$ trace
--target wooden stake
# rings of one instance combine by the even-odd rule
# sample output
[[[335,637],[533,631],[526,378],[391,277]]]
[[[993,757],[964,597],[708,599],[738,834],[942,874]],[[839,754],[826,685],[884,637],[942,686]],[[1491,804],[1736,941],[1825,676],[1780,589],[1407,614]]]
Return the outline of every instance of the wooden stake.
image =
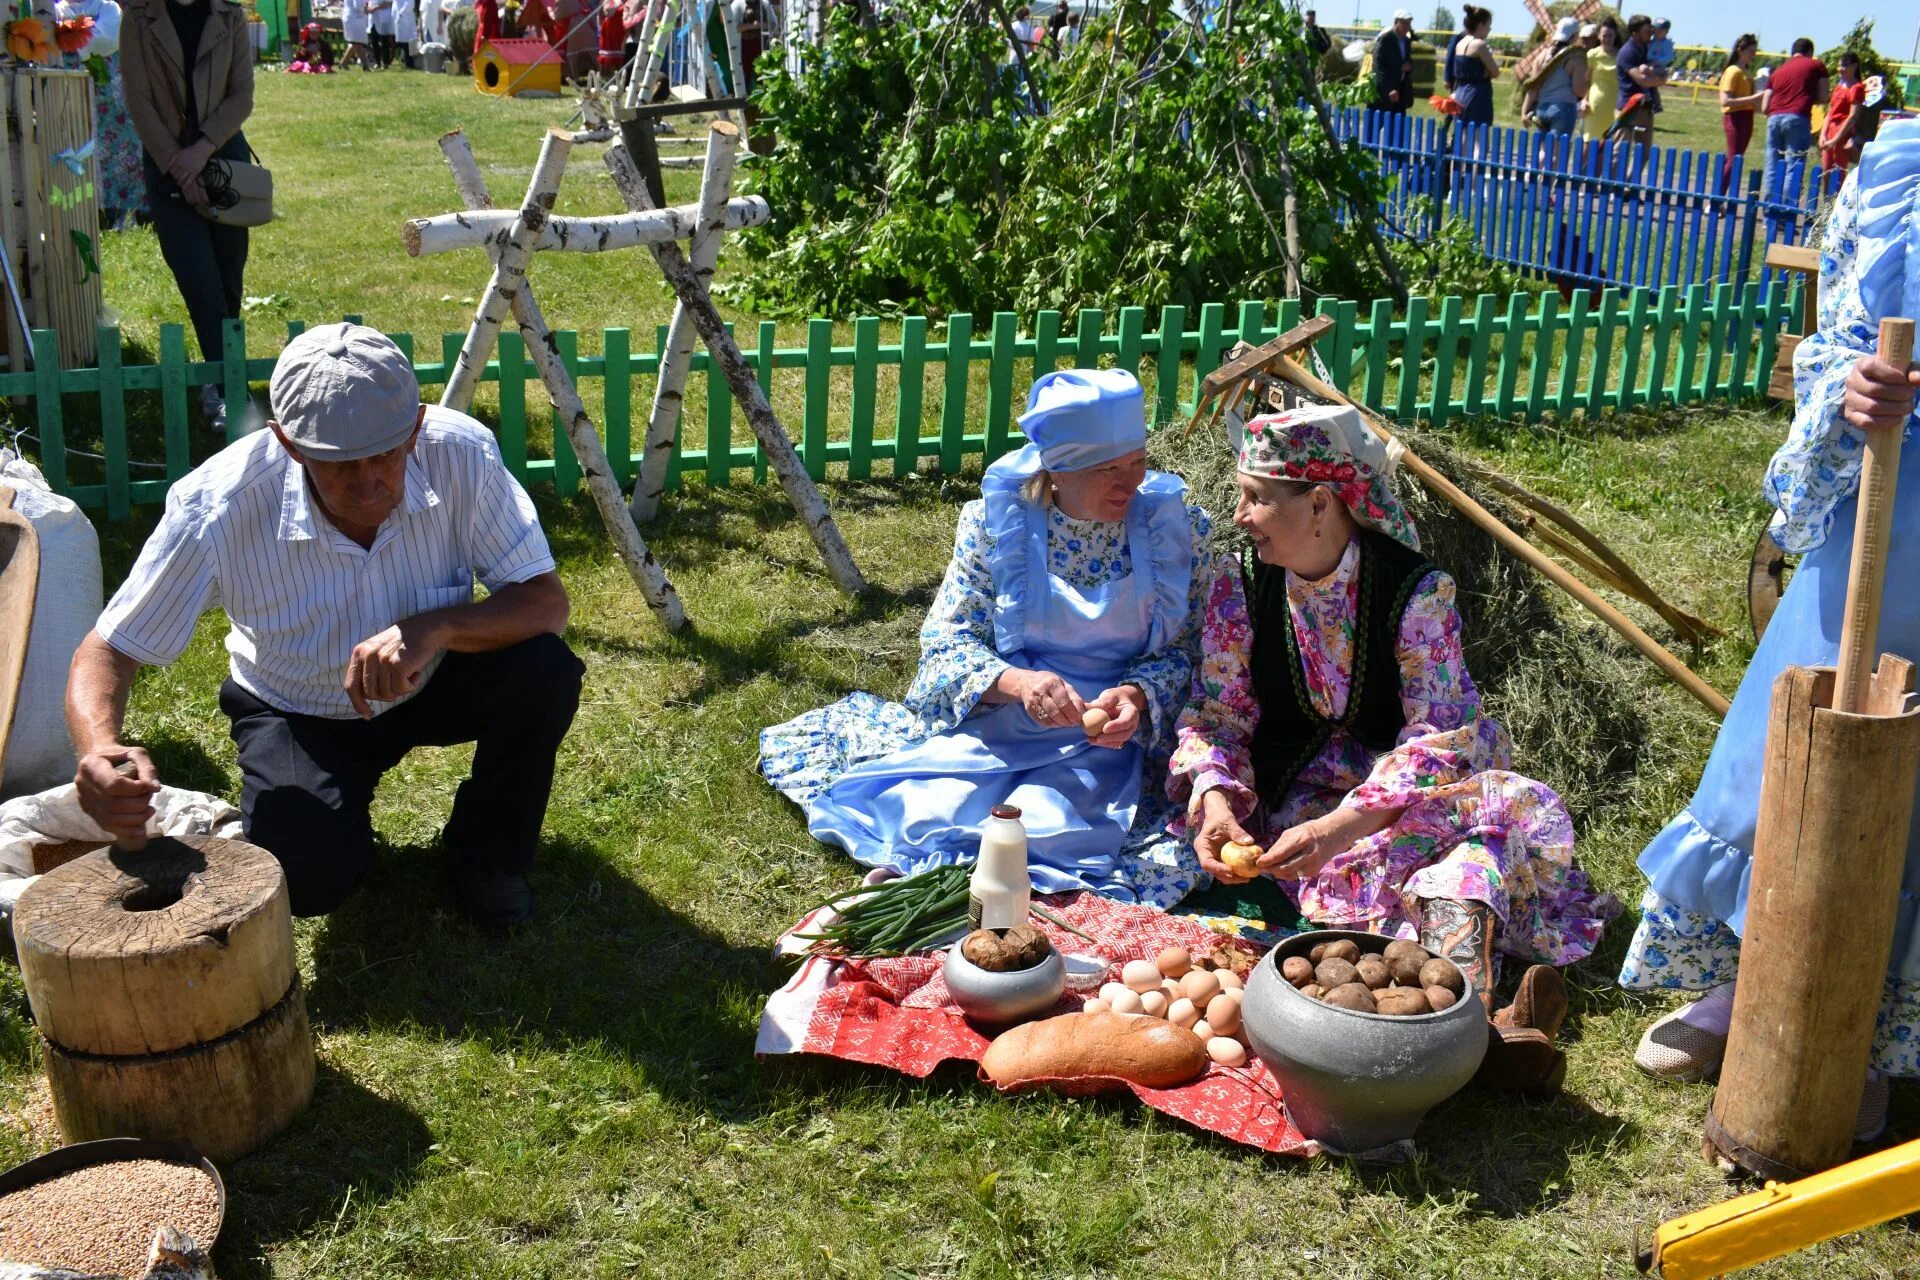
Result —
[[[535,299],[525,287],[525,270],[544,210],[550,209],[570,145],[565,134],[550,132],[528,192],[527,208],[536,211],[531,221],[522,213],[508,242],[500,247],[494,280],[498,282],[514,258],[517,283],[507,299],[580,465],[583,478],[617,554],[646,601],[671,633],[688,626],[684,607],[665,572],[632,523],[594,423],[587,414]],[[441,138],[461,198],[473,208],[490,208],[490,195],[463,134],[456,131]],[[481,350],[476,342],[495,287],[491,282],[456,369],[483,370],[498,333],[497,319]],[[464,409],[471,400],[472,380],[457,405],[449,401],[455,390],[451,379],[441,404]]]
[[[849,595],[864,594],[867,585],[815,485],[802,467],[790,438],[775,416],[770,403],[678,244],[648,246],[661,270],[689,312],[712,357],[742,407],[782,487],[800,515],[836,584]],[[645,208],[648,201],[644,181],[622,141],[609,146],[604,156],[617,188],[631,208]],[[738,129],[718,120],[710,127],[737,145]]]
[[[1730,702],[1617,609],[1495,517],[1434,468],[1407,449],[1400,461],[1429,487],[1498,541],[1504,548],[1553,581],[1581,605],[1611,627],[1674,681],[1720,718],[1726,715]],[[1289,357],[1279,361],[1284,376],[1327,400],[1355,408],[1388,440],[1392,433],[1341,391],[1325,383]]]
[[[641,473],[634,487],[630,511],[636,524],[652,520],[664,490],[683,404],[684,388],[697,338],[685,301],[677,301],[659,373],[642,456]],[[688,251],[694,274],[703,291],[709,290],[721,245],[725,207],[738,153],[733,142],[717,131],[710,131],[697,220]]]
[[[1877,654],[1877,639],[1904,425],[1867,430],[1848,589],[1840,643],[1836,711],[1861,713]],[[1879,359],[1903,370],[1911,365],[1916,322],[1909,318],[1887,318],[1880,321]]]

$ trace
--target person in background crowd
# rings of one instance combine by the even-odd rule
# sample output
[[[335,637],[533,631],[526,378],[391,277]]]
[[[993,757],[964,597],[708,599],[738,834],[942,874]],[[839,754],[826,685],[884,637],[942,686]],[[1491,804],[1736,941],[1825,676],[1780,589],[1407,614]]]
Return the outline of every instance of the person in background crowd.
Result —
[[[368,0],[343,0],[342,15],[342,29],[346,47],[341,60],[342,67],[357,66],[364,71],[373,65],[371,49],[371,15]]]
[[[1811,114],[1813,106],[1827,97],[1828,68],[1814,57],[1815,46],[1810,38],[1802,37],[1794,41],[1791,57],[1772,72],[1767,86],[1769,97],[1765,107],[1768,117],[1766,167],[1768,193],[1780,179],[1773,176],[1778,166],[1790,156],[1803,155],[1812,149]]]
[[[1400,9],[1395,12],[1391,26],[1381,32],[1373,44],[1373,66],[1374,98],[1370,105],[1373,109],[1405,114],[1411,109],[1413,93],[1412,36],[1414,18],[1410,10]]]
[[[1449,81],[1453,86],[1452,96],[1462,107],[1460,119],[1467,124],[1490,126],[1494,118],[1494,82],[1499,76],[1499,61],[1487,41],[1491,28],[1492,15],[1489,10],[1468,4],[1464,9],[1463,32],[1448,58]]]
[[[148,752],[125,740],[125,698],[141,665],[169,665],[186,649],[202,611],[217,605],[228,616],[230,663],[218,700],[237,748],[245,833],[283,865],[291,911],[304,917],[333,911],[374,866],[370,804],[380,777],[417,746],[475,743],[470,777],[460,785],[441,837],[461,910],[485,927],[509,927],[532,917],[535,901],[526,876],[535,863],[558,750],[577,708],[584,667],[562,638],[570,605],[530,499],[505,467],[493,434],[465,413],[422,404],[412,364],[393,341],[368,326],[320,325],[289,341],[273,368],[269,428],[242,437],[173,485],[159,524],[73,659],[65,706],[80,758],[75,781],[81,808],[115,836],[143,829],[158,782]],[[489,595],[474,602],[476,578]]]
[[[1663,17],[1654,20],[1647,51],[1649,64],[1671,79],[1673,67],[1677,59],[1677,52],[1674,43],[1670,38],[1671,20]]]
[[[419,39],[417,0],[394,0],[394,46],[393,55],[402,69],[411,68],[414,51]]]
[[[1728,191],[1736,161],[1744,156],[1751,142],[1756,109],[1763,104],[1765,95],[1756,89],[1750,75],[1750,69],[1757,52],[1757,35],[1746,32],[1737,38],[1724,64],[1719,84],[1719,97],[1726,148],[1720,179],[1720,190]]]
[[[476,0],[475,7],[476,20],[475,47],[473,53],[478,54],[480,43],[502,38],[503,26],[500,0]]]
[[[325,41],[322,27],[316,22],[310,22],[302,29],[296,55],[288,65],[287,72],[295,74],[331,74],[333,70],[331,56]]]
[[[396,17],[395,12],[395,0],[369,0],[369,10],[371,22],[371,39],[370,44],[374,65],[381,70],[390,66],[393,56]]]
[[[1861,78],[1860,60],[1856,53],[1847,50],[1839,59],[1837,82],[1829,98],[1827,114],[1822,133],[1822,175],[1838,170],[1844,173],[1858,159],[1861,143],[1855,132],[1858,121],[1857,110],[1865,101],[1866,88]]]
[[[626,0],[603,0],[598,31],[597,66],[603,76],[613,76],[625,64],[627,32],[624,16]]]
[[[1642,148],[1651,145],[1654,129],[1654,117],[1660,110],[1660,87],[1667,82],[1667,73],[1653,66],[1649,53],[1654,23],[1644,15],[1633,15],[1626,25],[1627,40],[1614,60],[1619,75],[1615,115],[1619,118],[1637,95],[1641,101],[1620,120],[1621,133]]]
[[[1320,59],[1332,50],[1332,38],[1317,22],[1316,10],[1309,9],[1304,12],[1304,29],[1303,34],[1308,47],[1313,56],[1316,70]]]
[[[181,292],[204,360],[220,360],[224,347],[224,321],[240,317],[249,237],[247,228],[217,224],[203,215],[210,205],[202,176],[213,158],[247,161],[251,152],[241,128],[253,111],[253,55],[245,10],[234,0],[133,0],[122,27],[122,59],[128,111],[143,147],[144,178],[160,250]],[[227,408],[217,386],[202,387],[201,406],[212,431],[224,431]]]
[[[139,139],[127,108],[120,52],[123,17],[121,6],[113,0],[59,0],[55,10],[58,21],[87,16],[94,20],[92,38],[81,53],[64,55],[65,66],[78,69],[93,55],[101,56],[106,68],[106,81],[95,86],[94,103],[98,201],[102,228],[112,230],[124,224],[145,220],[150,214],[145,190]]]
[[[1590,86],[1588,93],[1585,134],[1589,140],[1602,136],[1610,126],[1619,96],[1619,79],[1616,61],[1622,41],[1618,22],[1611,16],[1598,24],[1589,24],[1581,29],[1582,40],[1587,43]]]
[[[1587,109],[1587,98],[1590,88],[1590,75],[1586,48],[1580,38],[1581,26],[1575,18],[1567,17],[1559,21],[1554,34],[1554,55],[1544,71],[1522,93],[1522,116],[1535,118],[1547,132],[1570,137],[1576,124]]]

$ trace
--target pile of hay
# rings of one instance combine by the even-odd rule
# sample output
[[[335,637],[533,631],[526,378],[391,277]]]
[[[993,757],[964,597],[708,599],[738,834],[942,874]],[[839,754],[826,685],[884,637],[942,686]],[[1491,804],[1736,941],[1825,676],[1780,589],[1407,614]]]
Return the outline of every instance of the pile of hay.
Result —
[[[1514,740],[1514,768],[1557,788],[1577,820],[1585,820],[1610,799],[1618,800],[1623,782],[1641,765],[1638,754],[1657,712],[1658,676],[1622,639],[1569,601],[1559,589],[1497,544],[1492,537],[1405,472],[1394,483],[1419,528],[1424,553],[1455,578],[1466,629],[1467,664],[1491,714],[1504,723]],[[1230,520],[1235,498],[1234,460],[1220,427],[1200,427],[1187,437],[1177,421],[1151,433],[1148,452],[1151,466],[1184,475],[1194,498],[1214,516],[1213,543],[1221,565],[1240,555],[1246,539]],[[1514,511],[1475,476],[1474,469],[1430,434],[1401,431],[1400,436],[1417,454],[1511,527],[1519,527]]]

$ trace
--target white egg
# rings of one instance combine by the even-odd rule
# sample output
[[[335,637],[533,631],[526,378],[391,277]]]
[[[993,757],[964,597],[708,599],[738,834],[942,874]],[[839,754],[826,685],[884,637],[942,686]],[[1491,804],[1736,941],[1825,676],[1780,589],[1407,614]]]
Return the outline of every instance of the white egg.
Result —
[[[1230,969],[1215,970],[1215,976],[1223,989],[1230,991],[1241,991],[1244,986],[1243,980]]]
[[[1170,1003],[1183,997],[1179,980],[1168,978],[1161,981],[1160,988],[1168,997]]]
[[[1097,997],[1086,1000],[1082,1007],[1082,1012],[1110,1012],[1110,1004],[1105,1000]]]
[[[1144,1013],[1153,1017],[1164,1017],[1169,1007],[1169,1003],[1164,993],[1156,989],[1139,993]]]
[[[1200,1012],[1193,1002],[1182,997],[1170,1003],[1166,1014],[1167,1020],[1177,1026],[1190,1029],[1200,1018]]]
[[[1106,1002],[1110,1007],[1121,996],[1130,992],[1130,988],[1119,982],[1108,982],[1099,989],[1098,997]]]
[[[1214,1037],[1207,1040],[1206,1044],[1207,1052],[1214,1062],[1231,1067],[1243,1066],[1247,1060],[1247,1050],[1236,1040],[1225,1037]]]
[[[1137,959],[1126,963],[1122,971],[1122,982],[1129,988],[1137,992],[1157,990],[1162,980],[1162,974],[1153,961]]]
[[[1111,999],[1111,1010],[1116,1013],[1125,1014],[1144,1014],[1144,1007],[1140,994],[1124,987],[1120,993]]]
[[[1193,1033],[1204,1041],[1211,1040],[1214,1036],[1213,1030],[1206,1020],[1201,1019],[1192,1024],[1190,1029]]]

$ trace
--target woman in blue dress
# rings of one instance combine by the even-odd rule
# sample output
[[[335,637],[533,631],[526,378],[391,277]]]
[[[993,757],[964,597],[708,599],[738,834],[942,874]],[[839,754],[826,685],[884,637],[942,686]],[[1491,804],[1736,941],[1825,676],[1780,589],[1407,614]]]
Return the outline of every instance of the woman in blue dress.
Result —
[[[1462,109],[1459,119],[1468,124],[1490,126],[1494,119],[1494,82],[1500,74],[1499,62],[1487,40],[1491,27],[1491,12],[1469,4],[1464,11],[1463,34],[1447,51],[1445,78]]]
[[[1146,470],[1144,396],[1134,376],[1118,369],[1052,372],[1035,383],[1021,426],[1030,443],[986,469],[980,498],[962,508],[952,561],[921,631],[922,661],[902,705],[860,693],[763,732],[761,769],[770,782],[805,809],[810,833],[868,866],[902,874],[973,860],[989,809],[1004,802],[1021,808],[1033,886],[1042,893],[1084,889],[1170,907],[1200,882],[1191,852],[1158,838],[1172,811],[1157,787],[1143,787],[1143,766],[1160,777],[1193,672],[1200,596],[1210,578],[1209,523],[1178,477]],[[1108,713],[1105,732],[1091,737],[1081,723],[1090,707]]]
[[[1819,326],[1796,351],[1796,410],[1787,442],[1769,465],[1764,487],[1778,510],[1771,531],[1786,550],[1805,554],[1737,692],[1691,804],[1642,853],[1638,864],[1650,883],[1620,983],[1631,989],[1705,990],[1707,996],[1656,1021],[1640,1042],[1636,1064],[1664,1078],[1694,1080],[1715,1074],[1724,1053],[1746,907],[1772,686],[1785,666],[1835,665],[1847,585],[1865,424],[1911,423],[1920,372],[1894,369],[1874,356],[1881,318],[1920,315],[1920,121],[1902,121],[1885,126],[1838,197],[1828,228],[1821,263]],[[1885,1126],[1888,1076],[1920,1078],[1920,838],[1910,835],[1896,934],[1876,1030],[1873,1067],[1862,1097],[1859,1137],[1870,1138]],[[1879,641],[1885,651],[1920,659],[1920,593],[1899,586],[1920,579],[1920,448],[1909,445],[1902,454]],[[1845,904],[1837,904],[1833,925],[1845,927]]]

